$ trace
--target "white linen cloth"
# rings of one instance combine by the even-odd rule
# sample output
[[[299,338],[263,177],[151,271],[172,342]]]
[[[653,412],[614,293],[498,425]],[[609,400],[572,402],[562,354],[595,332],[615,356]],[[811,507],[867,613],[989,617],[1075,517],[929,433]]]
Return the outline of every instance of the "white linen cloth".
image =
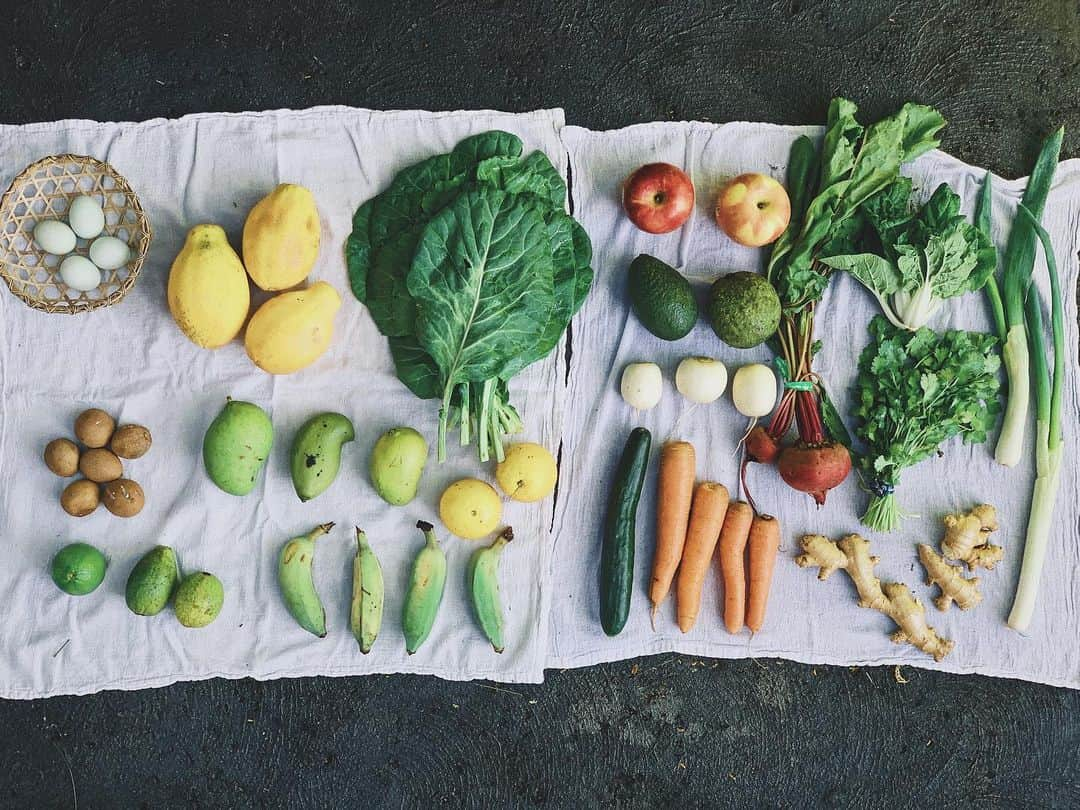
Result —
[[[19,698],[150,687],[212,677],[284,677],[418,671],[455,679],[539,682],[545,667],[577,666],[668,650],[715,657],[779,656],[799,661],[841,664],[899,663],[1080,686],[1071,610],[1079,600],[1075,465],[1066,462],[1052,544],[1032,633],[1023,639],[1003,626],[1018,566],[1032,472],[1030,460],[1010,472],[994,466],[989,446],[946,446],[946,456],[906,473],[897,492],[904,507],[922,514],[891,536],[871,536],[882,577],[906,581],[928,603],[914,551],[915,541],[939,539],[938,515],[989,499],[1001,512],[1005,564],[982,577],[986,601],[971,613],[929,611],[931,622],[958,646],[942,664],[887,640],[888,619],[856,607],[852,588],[840,574],[825,584],[791,562],[801,532],[854,532],[865,501],[853,475],[820,512],[762,468],[750,473],[756,499],[783,521],[783,540],[766,627],[756,636],[727,636],[718,618],[716,582],[709,579],[697,628],[682,637],[667,605],[651,631],[645,591],[652,554],[654,469],[650,473],[639,514],[637,587],[628,628],[614,640],[602,635],[596,614],[599,530],[612,469],[631,426],[650,427],[656,448],[674,428],[698,447],[698,473],[735,487],[734,443],[746,427],[728,400],[689,411],[670,383],[677,361],[690,353],[718,356],[731,366],[769,358],[765,350],[738,352],[722,346],[703,322],[683,341],[667,344],[650,336],[628,312],[625,269],[636,254],[649,251],[704,283],[723,270],[757,268],[761,254],[733,246],[712,223],[711,208],[723,176],[756,169],[782,177],[791,139],[813,129],[751,124],[656,123],[600,133],[564,126],[561,109],[515,115],[492,112],[379,112],[327,106],[300,112],[210,114],[127,125],[77,121],[0,127],[0,188],[38,157],[68,151],[107,159],[133,184],[155,229],[154,242],[138,283],[121,304],[79,317],[39,314],[0,290],[0,461],[10,481],[0,492],[0,530],[8,554],[0,579],[7,607],[0,628],[0,696]],[[396,424],[411,424],[433,441],[438,404],[417,400],[396,380],[385,341],[348,288],[341,251],[357,205],[384,188],[398,169],[492,127],[513,131],[565,171],[569,151],[574,212],[593,238],[596,283],[574,325],[569,385],[562,348],[516,378],[510,391],[526,425],[523,437],[563,451],[558,504],[505,506],[516,537],[504,553],[501,575],[507,606],[507,650],[496,656],[475,625],[464,592],[464,565],[474,545],[439,532],[450,560],[446,595],[435,630],[418,654],[406,656],[398,621],[411,559],[423,541],[414,521],[436,518],[438,494],[455,477],[493,473],[476,462],[474,448],[453,448],[447,465],[430,461],[416,502],[400,510],[383,505],[367,482],[367,457],[378,434]],[[235,248],[249,207],[281,181],[313,188],[322,218],[324,247],[312,278],[334,283],[343,298],[332,349],[312,367],[289,377],[270,377],[252,366],[239,341],[213,352],[195,348],[175,328],[164,301],[168,269],[191,225],[206,221],[222,224]],[[155,447],[124,469],[146,489],[146,508],[128,521],[101,510],[86,519],[69,518],[56,503],[64,484],[40,462],[46,441],[69,434],[77,412],[92,405],[152,429]],[[137,558],[157,542],[174,546],[186,571],[207,569],[223,579],[227,600],[218,621],[201,631],[182,628],[168,610],[153,618],[135,617],[123,605],[124,580]],[[275,448],[256,491],[242,499],[217,491],[202,471],[200,439],[227,395],[254,401],[268,409],[275,426]],[[634,167],[650,160],[669,160],[690,170],[700,194],[692,223],[673,235],[653,237],[633,229],[619,208],[618,184]],[[354,420],[358,438],[345,448],[339,482],[305,505],[293,493],[287,466],[291,436],[308,415],[338,409]],[[842,277],[833,282],[817,326],[826,348],[817,362],[842,410],[874,303],[857,285]],[[330,519],[339,527],[318,542],[315,579],[327,609],[328,637],[320,641],[299,628],[284,609],[275,580],[277,555],[284,541]],[[347,628],[354,523],[367,529],[387,581],[384,630],[370,655],[361,655]],[[1076,236],[1080,222],[1080,161],[1061,166],[1045,213],[1063,276],[1071,369],[1076,363]],[[98,593],[77,599],[58,592],[47,570],[56,548],[84,539],[105,550],[111,567]],[[650,414],[633,415],[617,394],[622,366],[636,359],[657,360],[667,373],[665,400]],[[911,168],[924,182],[949,180],[970,209],[983,173],[936,152]],[[969,296],[935,320],[934,327],[989,328],[981,296]],[[999,243],[1024,183],[996,180],[995,219]],[[1075,447],[1078,406],[1075,374],[1068,375],[1065,408],[1066,442]]]
[[[501,562],[507,600],[507,650],[496,656],[478,629],[465,597],[465,565],[474,543],[453,539],[439,526],[450,565],[445,596],[434,632],[417,654],[406,656],[399,620],[412,557],[424,543],[416,520],[436,522],[438,495],[451,480],[471,474],[491,479],[493,465],[479,466],[474,449],[452,445],[450,462],[439,466],[431,455],[417,500],[402,509],[383,504],[368,483],[367,462],[376,437],[393,425],[414,425],[434,444],[438,403],[416,399],[396,379],[386,342],[348,288],[342,251],[356,207],[387,186],[397,170],[432,154],[448,151],[466,135],[497,128],[517,133],[528,151],[543,149],[564,172],[560,109],[515,115],[492,112],[375,112],[343,108],[321,108],[298,112],[195,116],[134,124],[79,121],[0,127],[2,188],[28,163],[55,153],[89,154],[110,162],[135,187],[155,231],[149,257],[134,288],[120,304],[80,316],[45,315],[0,289],[0,374],[3,396],[0,460],[9,482],[0,492],[0,528],[8,563],[0,567],[0,589],[6,605],[0,629],[0,696],[23,698],[115,688],[135,689],[210,677],[279,677],[394,672],[434,673],[444,677],[540,681],[547,656],[540,590],[546,581],[552,504],[508,504],[503,515],[516,533]],[[322,250],[312,278],[330,281],[342,295],[332,348],[310,368],[287,377],[272,377],[252,365],[240,340],[213,352],[195,347],[176,328],[165,305],[167,274],[189,228],[204,221],[222,224],[238,251],[242,224],[253,204],[281,182],[297,182],[313,189],[322,219]],[[155,443],[146,457],[125,463],[125,471],[146,490],[146,509],[126,521],[102,509],[81,520],[63,514],[57,499],[67,480],[52,476],[40,459],[45,443],[55,436],[71,436],[74,417],[88,406],[102,407],[122,422],[143,423],[152,431]],[[127,574],[141,555],[157,543],[174,546],[185,571],[206,569],[222,579],[227,596],[219,619],[203,630],[183,629],[169,609],[150,619],[130,614],[122,598]],[[201,436],[229,395],[263,405],[275,423],[274,449],[256,489],[243,499],[224,494],[209,481],[201,465]],[[319,498],[302,504],[293,491],[288,466],[291,439],[303,420],[322,410],[340,410],[354,421],[357,440],[345,446],[339,480]],[[285,610],[276,585],[277,556],[284,541],[328,520],[339,526],[316,544],[315,581],[326,607],[329,635],[319,640],[298,627]],[[371,653],[363,656],[347,628],[355,525],[363,527],[380,559],[387,585],[382,634]],[[514,380],[511,393],[531,440],[556,447],[561,428],[563,357],[558,351]],[[111,562],[99,591],[81,598],[63,595],[49,580],[49,560],[60,545],[81,539],[101,547]]]
[[[1080,687],[1080,646],[1074,630],[1080,597],[1076,446],[1078,425],[1076,284],[1080,199],[1080,160],[1059,166],[1043,220],[1053,239],[1065,296],[1067,370],[1063,410],[1065,453],[1059,499],[1035,617],[1026,638],[1005,627],[1019,568],[1033,475],[1031,426],[1022,464],[1010,470],[992,461],[993,437],[986,445],[966,446],[956,439],[943,446],[944,455],[904,471],[896,493],[903,510],[917,514],[888,536],[867,531],[857,520],[869,501],[854,472],[819,511],[809,497],[787,488],[773,469],[753,464],[748,479],[759,507],[779,517],[783,530],[766,623],[758,634],[728,635],[720,619],[716,577],[708,577],[697,627],[684,636],[675,625],[673,595],[650,628],[647,590],[652,562],[656,449],[670,435],[691,440],[697,451],[699,477],[717,479],[735,493],[738,468],[735,446],[747,425],[726,396],[715,405],[692,407],[673,389],[674,370],[684,356],[701,354],[722,359],[732,373],[742,363],[771,360],[767,349],[737,351],[720,343],[704,319],[686,339],[671,343],[652,337],[628,310],[625,270],[636,255],[648,252],[677,267],[703,287],[721,272],[761,269],[763,253],[738,246],[725,237],[711,217],[717,191],[725,177],[754,170],[783,180],[790,143],[799,133],[818,134],[820,129],[755,124],[651,123],[611,132],[594,132],[571,126],[562,130],[571,158],[575,213],[592,237],[598,282],[575,322],[560,491],[569,495],[558,507],[554,534],[550,666],[570,667],[666,651],[721,658],[776,656],[802,662],[847,665],[899,664]],[[941,664],[911,647],[890,643],[891,622],[883,615],[857,607],[854,587],[841,571],[825,582],[793,563],[802,533],[822,533],[834,539],[851,532],[863,532],[881,560],[875,572],[884,580],[905,581],[926,605],[928,620],[957,647]],[[635,591],[629,622],[621,635],[610,640],[599,630],[597,580],[601,523],[609,481],[628,432],[637,424],[651,429],[654,440],[653,462],[639,509]],[[984,602],[969,612],[938,613],[929,600],[937,591],[924,585],[914,545],[922,541],[936,546],[942,534],[940,516],[985,501],[997,506],[1002,527],[993,539],[1005,548],[1005,561],[993,571],[979,573]],[[817,317],[816,334],[825,347],[814,363],[842,414],[846,414],[859,353],[868,341],[867,324],[878,309],[873,297],[850,278],[836,274]],[[635,229],[621,210],[618,186],[638,165],[662,160],[684,167],[694,179],[698,200],[690,223],[676,233],[655,237]],[[984,173],[936,150],[906,168],[925,197],[941,182],[949,182],[971,213]],[[633,361],[656,361],[665,372],[665,397],[654,411],[635,414],[618,396],[619,375]],[[949,301],[931,322],[932,327],[992,330],[985,298],[978,293]],[[994,238],[1001,248],[1026,182],[994,179]],[[1045,296],[1048,285],[1040,257],[1035,274]]]

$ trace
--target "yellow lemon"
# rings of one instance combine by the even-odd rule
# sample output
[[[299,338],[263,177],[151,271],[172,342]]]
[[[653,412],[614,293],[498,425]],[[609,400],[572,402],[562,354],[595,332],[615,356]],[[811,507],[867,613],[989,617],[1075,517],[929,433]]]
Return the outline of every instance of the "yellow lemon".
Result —
[[[489,535],[498,527],[502,512],[501,500],[494,488],[485,482],[475,479],[461,479],[449,486],[441,497],[439,507],[440,518],[449,531],[460,538],[472,540],[484,538]]]
[[[506,452],[504,461],[498,464],[495,475],[499,486],[507,496],[513,500],[524,502],[533,502],[541,500],[553,492],[557,478],[557,470],[556,461],[548,450],[539,444],[531,443],[519,443],[510,447]]]

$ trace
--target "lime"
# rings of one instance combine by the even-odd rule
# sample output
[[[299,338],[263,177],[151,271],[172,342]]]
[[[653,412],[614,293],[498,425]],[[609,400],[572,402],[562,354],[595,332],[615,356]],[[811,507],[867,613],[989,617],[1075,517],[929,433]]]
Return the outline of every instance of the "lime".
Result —
[[[56,553],[52,561],[51,576],[58,588],[70,595],[86,595],[95,590],[102,582],[106,572],[107,562],[102,552],[87,543],[77,542],[66,546]]]

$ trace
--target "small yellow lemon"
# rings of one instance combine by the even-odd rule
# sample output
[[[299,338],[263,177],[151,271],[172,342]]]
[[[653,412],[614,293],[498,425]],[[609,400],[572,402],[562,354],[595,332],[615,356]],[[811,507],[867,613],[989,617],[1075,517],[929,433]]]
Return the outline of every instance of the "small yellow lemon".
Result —
[[[450,485],[441,496],[439,507],[440,518],[449,531],[460,538],[474,540],[489,536],[498,526],[502,512],[501,500],[494,488],[485,482],[475,479],[461,479]]]
[[[533,502],[541,500],[553,492],[557,478],[557,470],[556,461],[548,450],[539,444],[531,443],[522,443],[511,446],[506,452],[504,461],[496,467],[496,478],[499,485],[506,495],[513,500],[524,502]]]

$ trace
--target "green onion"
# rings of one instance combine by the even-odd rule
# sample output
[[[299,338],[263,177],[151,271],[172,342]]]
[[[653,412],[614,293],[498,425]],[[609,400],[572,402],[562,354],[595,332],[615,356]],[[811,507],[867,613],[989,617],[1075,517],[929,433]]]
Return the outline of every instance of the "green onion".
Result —
[[[996,461],[1006,466],[1015,466],[1020,460],[1028,416],[1030,392],[1029,348],[1025,313],[1036,251],[1036,231],[1029,219],[1021,218],[1013,224],[1006,246],[1001,295],[1006,332],[1002,355],[1008,379],[1008,394],[1002,426],[995,452]],[[1044,144],[1023,196],[1022,205],[1027,208],[1036,226],[1041,217],[1057,164],[1063,137],[1063,128],[1059,128]],[[992,302],[995,282],[988,285]],[[1041,345],[1042,336],[1036,337]]]
[[[1063,304],[1056,262],[1049,235],[1026,205],[1020,204],[1019,209],[1022,218],[1037,236],[1042,245],[1050,281],[1051,297],[1051,314],[1054,361],[1052,376],[1048,370],[1044,348],[1041,344],[1043,337],[1043,322],[1040,297],[1034,287],[1029,289],[1026,302],[1027,328],[1032,344],[1032,363],[1035,380],[1036,402],[1036,476],[1028,520],[1022,566],[1013,605],[1008,618],[1008,626],[1021,632],[1027,630],[1032,617],[1049,540],[1052,519],[1060,483],[1060,471],[1063,453],[1061,414],[1065,358]]]
[[[992,204],[992,190],[991,173],[987,172],[978,197],[975,213],[975,225],[993,245],[992,236],[991,212]],[[995,276],[991,275],[987,281],[984,288],[990,303],[995,326],[1000,342],[1004,345],[1007,339],[1007,327],[1003,304],[999,287]]]

